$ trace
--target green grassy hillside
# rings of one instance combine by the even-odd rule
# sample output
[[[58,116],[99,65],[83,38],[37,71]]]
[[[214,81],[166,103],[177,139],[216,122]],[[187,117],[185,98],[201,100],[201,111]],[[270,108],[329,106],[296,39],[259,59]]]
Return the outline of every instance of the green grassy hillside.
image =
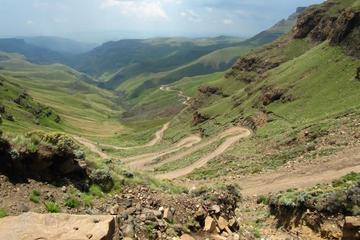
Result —
[[[360,112],[360,100],[359,96],[360,82],[356,77],[360,62],[357,50],[351,47],[353,43],[358,41],[359,22],[349,25],[342,17],[347,12],[355,11],[354,18],[360,14],[355,1],[329,1],[321,5],[310,8],[303,13],[294,31],[269,45],[251,52],[243,57],[224,75],[216,74],[179,81],[174,87],[185,90],[191,95],[196,95],[196,104],[193,110],[185,112],[173,122],[174,128],[185,129],[190,132],[200,130],[209,135],[235,124],[245,125],[255,130],[256,134],[253,138],[243,141],[225,155],[213,161],[204,169],[195,171],[193,177],[207,177],[238,173],[242,174],[261,171],[278,167],[290,161],[300,161],[304,158],[313,158],[319,155],[327,155],[343,148],[343,144],[334,144],[332,142],[353,141],[348,139],[356,139],[356,119]],[[322,12],[322,19],[317,20],[319,24],[335,24],[327,18],[335,15],[339,19],[334,31],[330,33],[314,25],[310,29],[302,24],[304,20],[314,18],[317,8]],[[192,85],[191,80],[204,86],[217,87],[222,95],[207,95],[196,91],[196,84]],[[209,119],[195,126],[192,120],[192,114],[196,111]],[[179,133],[175,130],[170,130],[166,136],[170,138]],[[306,28],[308,32],[300,37],[296,36]],[[339,129],[343,129],[343,135],[339,136]],[[342,33],[341,38],[337,38],[337,32]],[[331,140],[335,135],[338,140]],[[264,158],[263,151],[268,153]],[[255,150],[251,146],[257,146]],[[223,168],[226,163],[227,169]]]
[[[63,131],[75,134],[100,135],[112,135],[114,132],[119,131],[123,128],[118,120],[122,110],[116,103],[117,97],[110,92],[98,88],[83,81],[86,77],[72,69],[62,65],[34,65],[26,61],[21,56],[1,53],[0,70],[1,83],[0,90],[0,104],[5,107],[6,116],[13,115],[13,122],[3,118],[2,129],[7,132],[20,132],[37,129],[53,131]],[[53,114],[46,113],[47,109]]]

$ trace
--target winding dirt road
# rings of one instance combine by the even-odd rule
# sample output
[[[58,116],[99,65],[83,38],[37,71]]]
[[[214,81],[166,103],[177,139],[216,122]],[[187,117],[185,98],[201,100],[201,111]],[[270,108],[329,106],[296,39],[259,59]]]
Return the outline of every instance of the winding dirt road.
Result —
[[[341,177],[351,172],[360,172],[360,147],[354,147],[356,148],[347,149],[330,156],[317,158],[310,163],[305,164],[300,162],[291,167],[283,167],[274,171],[265,172],[255,175],[235,177],[223,177],[216,179],[216,182],[236,183],[241,187],[243,195],[250,196],[264,194],[286,190],[292,188],[303,188],[315,186],[317,184],[328,183]],[[208,185],[212,180],[202,180],[200,181],[190,181],[182,182],[182,184],[195,188],[202,185]]]
[[[292,168],[283,167],[275,171],[266,172],[255,175],[234,177],[232,176],[225,176],[214,180],[192,181],[182,178],[196,169],[205,166],[208,162],[222,154],[232,146],[242,139],[251,136],[251,131],[245,128],[239,127],[233,127],[221,133],[206,140],[202,140],[199,136],[192,135],[181,140],[168,148],[164,150],[121,159],[125,164],[134,169],[151,171],[165,164],[177,161],[198,151],[221,139],[225,139],[221,145],[195,162],[183,168],[161,174],[155,176],[160,179],[174,179],[188,187],[192,188],[217,182],[238,183],[242,189],[242,193],[247,196],[271,193],[292,188],[301,188],[310,187],[320,183],[327,183],[339,178],[353,171],[360,172],[360,147],[345,150],[331,156],[319,158],[308,164],[300,163],[295,164]],[[110,145],[97,145],[86,139],[79,137],[73,137],[79,142],[104,159],[108,159],[111,157],[98,148],[101,146],[111,147],[115,149],[122,150],[155,146],[162,141],[165,132],[169,127],[171,123],[166,123],[161,129],[156,132],[154,138],[146,144],[133,147],[121,147]],[[166,86],[162,86],[161,90],[178,92],[178,96],[184,99],[183,105],[188,106],[191,99],[183,94],[181,91],[174,90]],[[155,161],[162,157],[165,159],[161,161]]]
[[[160,179],[173,179],[181,177],[186,175],[198,168],[200,168],[207,164],[209,161],[224,153],[227,149],[239,141],[240,139],[248,137],[251,135],[251,131],[245,128],[240,128],[240,127],[235,130],[241,132],[234,136],[229,137],[216,149],[205,156],[201,158],[197,161],[186,167],[162,174],[157,175],[156,177]],[[220,138],[216,137],[215,137],[217,141]]]

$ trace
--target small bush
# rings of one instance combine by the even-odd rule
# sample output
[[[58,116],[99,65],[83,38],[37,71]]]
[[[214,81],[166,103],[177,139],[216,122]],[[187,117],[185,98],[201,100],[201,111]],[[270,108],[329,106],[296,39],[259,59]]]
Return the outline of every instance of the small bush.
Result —
[[[92,196],[99,197],[103,197],[104,194],[103,193],[101,187],[95,184],[94,184],[90,186],[89,192]]]
[[[112,177],[109,171],[104,169],[96,169],[91,173],[90,178],[94,184],[100,186],[103,192],[110,192],[111,190],[114,186],[114,182]]]
[[[93,196],[89,194],[82,194],[81,197],[81,199],[83,203],[84,207],[88,207],[88,208],[92,207]]]
[[[65,206],[69,207],[70,208],[76,208],[80,206],[80,201],[74,197],[69,197],[65,199]]]
[[[39,191],[37,190],[33,190],[30,195],[30,201],[34,202],[35,203],[39,203],[40,201],[40,195],[41,195]]]
[[[56,202],[52,201],[47,201],[46,203],[45,201],[45,206],[48,212],[53,213],[57,213],[61,212],[61,208],[60,207]]]
[[[257,204],[263,204],[268,205],[269,203],[269,198],[266,196],[262,195],[258,197],[257,200]]]
[[[0,208],[0,218],[2,218],[8,216],[8,215],[5,209]]]

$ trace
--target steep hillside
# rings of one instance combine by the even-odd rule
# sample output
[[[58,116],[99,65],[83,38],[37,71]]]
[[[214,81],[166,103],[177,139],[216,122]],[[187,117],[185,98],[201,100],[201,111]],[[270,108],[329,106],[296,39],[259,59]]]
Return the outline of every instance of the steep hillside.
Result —
[[[205,168],[196,171],[192,176],[196,178],[256,172],[277,168],[289,162],[313,159],[319,155],[328,155],[345,147],[347,141],[354,143],[358,142],[356,124],[360,111],[360,99],[357,93],[360,88],[358,73],[360,65],[359,55],[359,1],[328,1],[321,5],[312,7],[302,13],[293,31],[275,42],[242,57],[224,77],[214,75],[191,79],[202,84],[193,103],[192,110],[185,112],[174,121],[174,128],[192,131],[200,131],[205,135],[211,135],[223,128],[236,124],[245,125],[257,132],[252,139],[244,141],[223,156],[213,161]],[[186,91],[193,95],[197,86],[183,81],[173,87]],[[171,138],[180,131],[170,130],[167,137]],[[258,148],[251,150],[254,145]],[[222,168],[225,163],[227,168]]]
[[[49,131],[63,131],[74,134],[101,135],[112,135],[114,131],[121,129],[122,125],[117,121],[121,112],[121,108],[116,105],[117,97],[110,92],[98,88],[88,83],[89,79],[85,75],[63,65],[35,65],[28,62],[22,57],[18,55],[1,53],[0,70],[1,83],[0,88],[0,102],[2,111],[1,114],[3,121],[1,128],[6,132],[12,133],[21,132],[38,129]]]
[[[125,81],[122,77],[122,82],[116,90],[122,92],[130,105],[128,111],[131,116],[136,116],[139,111],[149,113],[144,116],[150,116],[154,113],[159,112],[159,109],[167,109],[161,112],[169,112],[168,106],[176,106],[177,102],[170,99],[164,99],[162,92],[157,89],[162,85],[175,84],[179,81],[183,91],[187,91],[188,88],[199,86],[198,78],[206,82],[206,77],[213,73],[222,72],[228,69],[235,63],[239,56],[245,55],[253,49],[265,44],[273,41],[277,38],[291,30],[295,23],[297,16],[304,8],[300,8],[297,12],[292,15],[286,20],[281,21],[269,29],[261,33],[246,41],[236,43],[233,39],[231,42],[233,46],[218,49],[187,63],[169,70],[157,72],[155,67],[151,69],[156,70],[149,73],[143,72],[134,77],[131,77]],[[143,101],[151,93],[153,104],[149,105],[147,101]],[[229,41],[229,38],[217,37],[215,42],[224,41]],[[115,75],[107,84],[113,82],[118,75]],[[148,112],[150,108],[153,113]],[[156,99],[160,99],[158,102]]]

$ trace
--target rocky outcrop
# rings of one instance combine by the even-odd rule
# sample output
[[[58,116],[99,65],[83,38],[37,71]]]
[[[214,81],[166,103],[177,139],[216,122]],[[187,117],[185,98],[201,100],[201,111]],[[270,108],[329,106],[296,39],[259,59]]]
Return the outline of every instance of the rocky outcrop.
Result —
[[[346,9],[340,10],[338,16],[335,16],[326,12],[333,6],[329,3],[324,5],[321,7],[315,7],[307,9],[306,11],[299,16],[297,23],[293,30],[293,37],[300,39],[308,37],[314,41],[319,42],[329,40],[331,45],[337,45],[347,40],[349,41],[343,45],[352,55],[359,56],[359,48],[357,47],[360,43],[360,41],[356,34],[348,40],[348,36],[355,31],[359,32],[360,22],[360,11],[355,9]]]
[[[292,95],[286,93],[287,91],[287,90],[270,87],[266,87],[262,92],[262,95],[260,96],[258,100],[262,105],[267,106],[272,103],[278,101],[280,101],[284,103],[292,101],[294,99]]]
[[[222,95],[222,92],[220,88],[211,86],[202,86],[200,87],[199,87],[198,91],[202,94],[207,95],[205,96],[218,95]]]
[[[278,62],[273,62],[254,57],[245,57],[240,59],[239,60],[235,65],[234,65],[232,69],[235,70],[247,72],[255,72],[259,74],[263,73],[280,65],[280,63]]]
[[[298,17],[298,20],[296,25],[294,28],[294,38],[303,38],[307,37],[310,32],[320,23],[324,14],[324,10],[322,9],[314,8],[310,8]]]
[[[87,178],[87,167],[84,159],[84,155],[77,144],[70,138],[62,134],[54,134],[30,133],[29,135],[24,137],[24,141],[27,141],[29,145],[33,144],[32,148],[27,147],[26,145],[12,146],[9,141],[3,138],[1,140],[0,155],[2,156],[0,160],[0,172],[6,175],[13,180],[22,180],[28,178],[37,179],[43,181],[54,181],[65,178],[81,180]],[[36,141],[32,139],[37,139],[36,144],[31,141]]]
[[[54,239],[59,240],[67,240],[71,239],[82,240],[87,240],[91,239],[96,240],[113,240],[115,236],[116,232],[115,220],[113,216],[100,216],[57,214],[47,214],[28,213],[18,216],[13,216],[0,219],[0,239],[13,240],[30,240],[39,239],[50,240]]]
[[[206,121],[210,118],[209,117],[197,111],[193,114],[193,121],[192,119],[193,125],[197,125]]]
[[[329,36],[331,45],[332,44],[338,44],[343,41],[348,34],[356,27],[360,27],[360,11],[356,12],[352,10],[345,10],[335,22],[334,26]]]

